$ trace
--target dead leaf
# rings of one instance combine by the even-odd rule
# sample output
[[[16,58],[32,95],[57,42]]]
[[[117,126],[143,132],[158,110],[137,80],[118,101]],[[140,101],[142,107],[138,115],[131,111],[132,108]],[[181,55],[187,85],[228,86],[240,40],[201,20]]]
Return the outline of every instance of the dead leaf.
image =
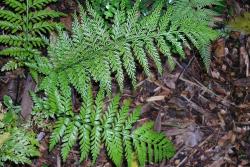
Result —
[[[207,167],[221,167],[224,163],[225,165],[225,161],[223,157],[221,157],[221,158],[215,161],[210,165]]]
[[[217,41],[215,48],[215,51],[214,52],[216,57],[220,58],[225,57],[225,40],[226,39],[222,38],[218,40]]]
[[[154,130],[158,132],[162,131],[161,130],[162,120],[161,122],[162,115],[161,111],[159,111],[156,119],[154,125]]]
[[[150,97],[146,100],[147,102],[160,101],[165,99],[165,96],[153,96],[151,97]]]
[[[246,68],[246,77],[250,76],[249,75],[249,57],[248,55],[245,47],[240,47],[240,71],[242,72],[245,66]]]
[[[218,144],[218,145],[222,147],[223,146],[228,143],[229,143],[233,136],[233,132],[231,131],[229,131],[229,132],[219,139]]]
[[[34,91],[36,83],[35,85],[35,83],[30,75],[28,75],[25,82],[25,86],[23,91],[22,94],[21,109],[22,109],[21,114],[24,119],[27,119],[30,115],[32,111],[33,103],[31,96],[29,94],[30,91]]]
[[[189,127],[188,128],[189,131],[185,132],[185,134],[183,136],[183,140],[185,141],[185,145],[191,147],[193,147],[199,144],[199,143],[202,139],[203,133],[200,131],[201,130],[194,125],[192,125]]]
[[[214,70],[215,71],[211,70],[211,76],[216,79],[219,79],[220,77],[220,73],[218,71]]]
[[[250,85],[250,77],[246,77],[248,78],[241,78],[233,82],[234,86],[245,87],[249,87]]]

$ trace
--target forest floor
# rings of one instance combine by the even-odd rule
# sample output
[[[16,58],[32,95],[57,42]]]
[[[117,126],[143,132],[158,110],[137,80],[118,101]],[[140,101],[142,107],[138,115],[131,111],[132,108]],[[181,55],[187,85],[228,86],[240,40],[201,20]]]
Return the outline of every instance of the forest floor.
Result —
[[[156,75],[146,79],[143,74],[138,74],[139,83],[136,90],[132,91],[129,86],[124,90],[123,98],[128,97],[132,99],[134,105],[142,105],[142,115],[139,123],[147,120],[151,120],[155,121],[155,130],[163,132],[175,144],[176,150],[175,156],[168,161],[163,162],[159,165],[151,164],[147,166],[158,166],[163,167],[168,166],[185,167],[189,166],[196,167],[245,166],[250,166],[250,76],[249,72],[250,36],[242,34],[238,32],[230,32],[227,38],[221,38],[214,42],[212,49],[212,59],[210,71],[206,73],[195,51],[186,50],[188,59],[184,61],[179,61],[175,70],[170,72],[166,63],[163,76]],[[19,76],[24,72],[21,68],[13,72],[0,73],[0,101],[5,94],[12,97],[18,103],[22,97],[22,93],[25,88],[25,79]],[[41,166],[43,165],[60,167],[60,153],[58,148],[51,152],[48,152],[48,145],[49,133],[40,129],[34,129],[38,133],[44,132],[45,136],[41,141],[40,150],[42,154],[39,158],[34,160],[32,166]],[[63,166],[68,167],[87,166],[91,161],[86,161],[81,164],[77,161],[79,152],[72,151],[67,161]],[[96,166],[103,166],[107,167],[112,166],[102,150]],[[60,20],[65,23],[66,27],[70,28],[70,16]],[[70,4],[64,4],[62,3],[60,7],[62,11]],[[4,64],[5,60],[0,58],[0,67]],[[74,7],[69,9],[74,11]]]

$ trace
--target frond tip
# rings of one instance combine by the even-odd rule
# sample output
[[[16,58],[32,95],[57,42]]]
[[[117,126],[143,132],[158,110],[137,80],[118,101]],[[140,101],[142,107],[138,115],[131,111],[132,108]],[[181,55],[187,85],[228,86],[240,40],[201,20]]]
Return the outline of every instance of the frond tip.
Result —
[[[81,161],[85,159],[92,154],[93,162],[97,159],[103,143],[107,151],[107,154],[116,166],[121,166],[123,162],[123,158],[127,160],[127,165],[130,167],[135,156],[139,164],[142,166],[149,162],[153,162],[157,163],[165,159],[169,159],[174,153],[174,148],[172,143],[163,134],[153,131],[153,123],[149,122],[144,124],[140,127],[132,131],[134,125],[139,118],[140,114],[140,107],[137,108],[129,114],[129,101],[125,101],[123,106],[119,108],[120,96],[115,96],[113,100],[108,104],[107,111],[103,112],[103,91],[99,92],[94,103],[92,98],[91,91],[85,95],[91,95],[84,99],[80,113],[72,115],[71,117],[63,118],[63,115],[59,116],[59,120],[51,136],[50,145],[50,151],[58,143],[61,138],[62,142],[62,155],[64,162],[73,146],[79,138],[80,143]]]

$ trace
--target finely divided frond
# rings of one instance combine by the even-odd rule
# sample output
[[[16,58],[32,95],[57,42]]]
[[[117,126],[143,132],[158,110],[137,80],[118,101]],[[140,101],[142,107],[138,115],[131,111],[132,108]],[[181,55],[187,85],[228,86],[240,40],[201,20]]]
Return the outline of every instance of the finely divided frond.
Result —
[[[63,14],[52,10],[45,9],[43,10],[42,10],[34,12],[30,12],[29,14],[29,18],[31,22],[36,22],[41,21],[46,18],[56,18],[62,16],[63,16]]]
[[[13,23],[21,23],[22,21],[22,16],[20,14],[12,12],[12,11],[1,9],[0,12],[0,17],[4,19]]]
[[[75,145],[78,135],[78,130],[79,124],[77,127],[78,122],[73,121],[71,122],[67,125],[66,131],[65,129],[65,134],[62,139],[63,145],[62,143],[62,148],[61,152],[63,160],[66,161],[67,158],[69,153],[73,146],[74,145]]]
[[[180,5],[178,1],[173,5],[169,5],[165,14],[162,8],[163,4],[159,3],[147,16],[141,16],[138,6],[139,0],[134,7],[127,11],[117,11],[117,12],[111,25],[106,23],[103,18],[94,11],[91,6],[87,3],[86,11],[80,5],[80,20],[75,14],[72,26],[72,36],[67,33],[60,30],[55,40],[51,41],[48,61],[52,67],[51,70],[56,72],[63,71],[70,71],[69,77],[74,81],[73,86],[81,94],[86,85],[86,82],[76,82],[76,78],[83,78],[89,82],[93,80],[99,84],[101,88],[106,90],[107,92],[111,92],[112,80],[112,74],[115,74],[115,79],[119,85],[120,89],[123,90],[124,74],[127,74],[134,87],[136,84],[136,78],[137,64],[141,66],[146,75],[150,76],[149,58],[154,62],[159,73],[163,72],[160,55],[161,53],[166,57],[171,70],[175,65],[172,54],[177,53],[181,58],[185,58],[184,44],[191,43],[199,50],[206,67],[209,68],[209,54],[208,47],[211,40],[218,38],[218,33],[214,30],[208,27],[208,22],[204,21],[197,21],[195,17],[188,17],[184,19],[179,19],[175,17],[175,8]],[[192,10],[194,4],[187,4],[186,10]],[[199,6],[199,2],[195,2],[202,10],[207,3],[203,3]],[[188,0],[181,0],[184,4]],[[76,75],[80,70],[82,72]],[[195,14],[197,12],[191,11]]]
[[[40,9],[44,7],[50,3],[58,1],[56,0],[34,0],[30,7],[35,9],[39,8],[37,9]]]
[[[13,33],[18,32],[16,31],[21,30],[21,26],[20,25],[16,23],[12,23],[7,21],[0,21],[0,28],[4,30],[9,31]]]
[[[133,126],[139,118],[140,114],[140,106],[130,113],[129,109],[130,101],[125,101],[123,106],[119,108],[120,96],[115,96],[110,102],[105,112],[103,110],[104,93],[103,89],[98,92],[94,103],[91,89],[89,88],[83,101],[81,109],[79,114],[76,113],[69,118],[64,118],[60,115],[53,132],[51,136],[50,145],[50,149],[54,147],[62,139],[62,148],[61,153],[64,161],[65,161],[70,151],[78,139],[79,138],[80,145],[81,161],[85,159],[90,155],[92,156],[93,162],[95,162],[100,152],[102,144],[104,144],[108,155],[115,165],[116,166],[121,166],[125,157],[127,160],[127,165],[131,166],[133,157],[137,157],[138,162],[141,166],[147,163],[147,159],[151,162],[158,162],[166,158],[170,158],[174,152],[173,146],[169,140],[167,140],[165,136],[159,133],[153,131],[153,122],[145,123],[145,124],[133,131],[132,132]]]
[[[25,3],[23,3],[17,0],[3,0],[5,4],[9,5],[10,7],[14,9],[14,11],[19,12],[17,13],[22,13],[26,11],[26,8]]]
[[[50,141],[49,150],[52,150],[55,146],[60,141],[61,137],[63,137],[64,134],[67,128],[68,123],[69,125],[70,120],[69,118],[65,118],[61,117],[63,118],[59,118],[59,120],[57,121],[55,126],[53,132],[50,137]]]
[[[0,44],[6,45],[6,47],[0,51],[0,55],[6,55],[11,56],[18,64],[22,64],[24,66],[34,67],[35,66],[30,64],[33,63],[36,56],[41,56],[41,54],[37,54],[39,50],[47,45],[47,41],[43,35],[54,30],[58,26],[63,26],[60,24],[52,21],[48,21],[48,19],[52,19],[63,15],[62,13],[51,10],[45,9],[41,9],[51,2],[55,2],[56,0],[20,0],[3,0],[3,2],[6,6],[6,8],[0,10],[0,29],[4,30],[3,35],[0,35]],[[8,66],[12,64],[12,68],[2,68],[8,70],[19,67],[10,62]],[[34,74],[34,70],[42,71],[34,68],[29,70]]]

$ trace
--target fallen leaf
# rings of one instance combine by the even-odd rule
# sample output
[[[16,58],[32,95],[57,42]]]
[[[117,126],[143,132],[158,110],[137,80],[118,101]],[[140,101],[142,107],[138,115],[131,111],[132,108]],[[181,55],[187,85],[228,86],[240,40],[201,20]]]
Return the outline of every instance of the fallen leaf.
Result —
[[[220,159],[215,161],[210,165],[207,167],[221,167],[225,162],[224,158],[222,156]]]
[[[218,40],[217,41],[215,48],[215,51],[214,52],[216,57],[220,58],[225,57],[225,39],[222,38]]]
[[[151,97],[150,97],[146,100],[147,102],[160,101],[165,99],[165,96],[153,96]]]
[[[30,115],[32,111],[33,103],[31,96],[29,94],[30,91],[34,91],[36,83],[35,85],[35,83],[29,74],[25,82],[25,86],[23,91],[22,94],[21,109],[22,109],[21,114],[25,120],[26,119],[30,116]]]

